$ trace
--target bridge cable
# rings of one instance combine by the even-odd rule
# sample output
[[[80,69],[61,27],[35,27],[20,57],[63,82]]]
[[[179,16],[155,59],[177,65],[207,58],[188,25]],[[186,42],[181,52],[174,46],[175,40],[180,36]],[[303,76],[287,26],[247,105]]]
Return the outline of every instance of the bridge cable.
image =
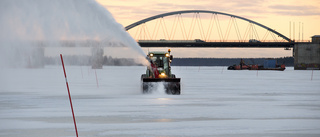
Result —
[[[194,33],[194,28],[195,30],[197,16],[195,12],[195,17],[194,21],[192,25],[192,29],[189,39],[190,37],[190,41],[191,40]]]
[[[142,28],[144,26],[140,25],[137,31],[137,34],[136,34],[139,40],[141,38]]]
[[[160,20],[159,29],[160,29],[161,26],[162,30],[164,36],[164,39],[166,39],[166,35],[163,23],[163,17],[161,17]],[[157,34],[159,34],[159,31],[158,32]]]
[[[266,42],[266,39],[270,32],[268,29],[261,41]]]
[[[143,36],[144,40],[147,40],[146,36],[147,38],[147,36],[145,22],[143,25],[142,23],[143,29],[143,33],[144,35]]]
[[[249,24],[248,24],[245,30],[244,36],[243,37],[244,42],[247,36]]]
[[[143,30],[142,36],[144,40],[148,40],[146,38],[147,33],[146,32],[145,24],[142,24],[142,32]]]
[[[160,17],[159,22],[155,36],[155,38],[158,36],[160,27],[161,25],[161,19]]]
[[[276,36],[275,38],[274,34],[270,35],[272,36],[275,41],[276,41]]]
[[[239,40],[239,36],[238,35],[236,26],[235,21],[236,20],[232,17],[231,16],[232,22],[233,24],[235,29],[238,40]]]
[[[171,37],[173,40],[173,35],[174,35],[176,30],[176,26],[177,22],[176,24],[177,16],[177,15],[174,17],[174,21],[172,26],[169,40],[171,40]]]
[[[179,18],[180,14],[178,14],[175,19],[174,22],[174,28],[175,26],[174,31],[172,29],[173,32],[171,34],[173,33],[172,39],[174,39],[173,35],[174,37],[177,30],[177,28],[179,24]],[[177,22],[176,23],[176,21],[177,21]],[[180,27],[181,29],[181,26]]]
[[[201,40],[202,39],[205,39],[205,36],[203,26],[200,15],[198,12],[199,24],[200,22],[199,28],[201,25],[200,33],[202,36]],[[202,29],[202,34],[201,32]]]
[[[199,22],[200,18],[199,16],[200,16],[198,12],[196,15],[196,22],[194,23],[198,24],[198,28],[200,32],[200,39],[202,39],[201,26],[200,22],[199,24],[200,20]]]
[[[242,40],[239,28],[237,22],[235,18],[233,18],[236,31],[238,38],[239,42],[241,42],[241,38]]]
[[[177,32],[177,27],[178,29],[180,19],[179,18],[180,15],[177,15],[177,20],[175,28],[174,35],[172,36],[175,36]],[[180,28],[181,28],[181,27],[180,26]],[[174,38],[173,37],[173,39],[174,39]]]
[[[196,14],[195,12],[192,17],[192,19],[191,26],[189,27],[191,27],[189,31],[189,38],[187,39],[191,39],[191,37],[192,37],[195,25],[195,21],[196,22],[194,18],[195,18]]]
[[[196,26],[197,25],[200,32],[200,36],[201,38],[200,39],[202,39],[202,37],[203,37],[201,31],[202,33],[201,29],[200,18],[200,14],[198,13],[196,13],[196,16],[194,30]]]
[[[144,33],[145,35],[145,30],[143,24],[141,26],[141,31],[140,36],[141,38],[139,39],[145,40],[145,37],[143,36],[146,36],[142,34]]]
[[[196,25],[198,25],[198,28],[200,32],[200,37],[202,37],[202,34],[201,34],[201,28],[200,28],[199,20],[198,19],[200,18],[198,16],[199,16],[199,13],[196,13],[196,17],[195,17],[195,24],[194,24],[195,26],[194,26],[193,33],[196,26]],[[194,33],[193,34],[194,34]],[[201,39],[201,38],[200,39]]]
[[[188,35],[187,40],[189,40],[190,36],[193,32],[193,28],[192,30],[193,26],[194,20],[195,13],[194,13],[192,18],[191,25],[189,30],[189,34]]]
[[[236,21],[234,17],[231,17],[233,25],[234,25],[235,31],[239,41],[240,43],[240,38],[242,38],[238,35],[240,35],[240,33],[237,27]],[[231,25],[231,27],[232,27],[232,26]],[[230,30],[231,30],[231,29],[230,28]]]
[[[217,26],[218,32],[220,39],[220,41],[223,41],[223,36],[221,28],[219,19],[217,14],[215,14],[215,16],[217,20]],[[219,32],[219,30],[220,30],[220,31]],[[222,38],[222,39],[221,40],[221,38]]]
[[[140,26],[142,26],[141,29],[141,36],[145,41],[146,39],[146,37],[147,33],[146,35],[145,23],[144,23]]]
[[[253,39],[253,25],[250,21],[250,35],[249,39]]]
[[[184,23],[183,23],[182,15],[181,14],[179,14],[180,16],[179,16],[180,18],[178,18],[180,20],[179,23],[180,23],[180,28],[183,36],[183,39],[185,39],[186,38],[186,30],[185,30]],[[183,24],[181,25],[181,24]],[[183,26],[182,26],[183,25]],[[183,32],[184,31],[184,32]]]
[[[180,28],[181,28],[182,31],[183,32],[183,30],[184,30],[185,33],[183,35],[184,35],[184,39],[187,39],[187,32],[184,24],[184,25],[183,18],[182,18],[182,15],[180,14],[180,19],[182,20],[180,21],[180,26],[181,26]],[[182,29],[184,29],[182,30]]]
[[[139,28],[137,28],[137,30],[134,36],[134,38],[137,38],[138,40],[137,35],[137,34],[139,30]]]
[[[146,41],[146,35],[145,26],[144,25],[146,24],[142,24],[142,30],[144,35],[142,35],[144,41],[145,39]]]
[[[177,18],[176,27],[174,33],[174,37],[176,35],[178,26],[179,26],[180,18],[179,20],[180,16],[178,13]],[[181,29],[181,26],[180,27]]]
[[[212,20],[211,18],[212,22],[212,25],[211,26],[209,35],[207,40],[209,40],[211,36],[213,29],[214,31],[215,20],[216,22],[215,15],[216,14],[212,14]],[[219,32],[218,28],[216,32],[217,32],[220,33]],[[217,26],[217,25],[216,24],[216,26]],[[220,34],[218,34],[218,35],[219,35]]]
[[[169,34],[165,23],[164,18],[163,19],[162,17],[165,30],[166,35],[167,34],[169,40]]]
[[[272,32],[271,36],[273,37],[276,42],[278,42],[276,38]]]
[[[155,36],[156,32],[155,34],[159,21],[160,20],[157,20],[153,31],[152,38],[153,39],[157,38]]]
[[[225,34],[224,40],[226,40],[228,37],[229,36],[229,33],[231,29],[232,24],[231,23],[232,23],[232,17],[230,19],[227,27],[226,34]],[[230,25],[231,24],[231,25]]]
[[[160,17],[159,22],[159,26],[156,28],[158,28],[156,34],[156,38],[158,36],[160,29],[161,25],[162,27],[161,23],[162,21]]]
[[[251,36],[252,29],[252,25],[250,21],[249,25],[248,34],[248,39],[252,39],[252,34]]]
[[[167,39],[166,34],[166,33],[163,22],[164,22],[163,17],[162,17],[160,21],[161,29],[162,27],[162,32],[164,36],[164,39]]]
[[[143,26],[141,24],[139,31],[139,33],[138,38],[141,39],[141,34],[142,36],[141,32],[142,34],[142,28]]]
[[[211,29],[213,25],[211,25],[213,16],[215,14],[211,14],[211,16],[208,29],[205,40],[207,41],[210,37],[212,30],[213,29]]]
[[[253,23],[253,28],[255,33],[253,34],[255,34],[257,39],[260,40],[259,36],[256,29],[254,24]]]
[[[148,36],[150,40],[152,39],[150,33],[150,32],[146,24],[145,25],[146,31],[148,32]]]
[[[250,25],[250,21],[247,26],[245,31],[243,40],[245,41],[248,35],[249,35]],[[250,38],[249,37],[249,39],[250,39]]]

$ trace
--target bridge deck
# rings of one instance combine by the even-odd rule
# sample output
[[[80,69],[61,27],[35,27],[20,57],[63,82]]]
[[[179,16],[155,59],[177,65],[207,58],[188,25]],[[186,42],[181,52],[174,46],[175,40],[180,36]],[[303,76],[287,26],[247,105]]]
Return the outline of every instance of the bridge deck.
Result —
[[[247,48],[251,48],[249,47],[256,48],[289,48],[293,47],[295,43],[291,42],[178,42],[138,42],[141,47],[175,47],[194,48],[192,47],[198,48],[202,48],[200,47],[207,48],[215,48],[224,47],[229,48],[227,47],[234,48],[241,48],[239,47]]]

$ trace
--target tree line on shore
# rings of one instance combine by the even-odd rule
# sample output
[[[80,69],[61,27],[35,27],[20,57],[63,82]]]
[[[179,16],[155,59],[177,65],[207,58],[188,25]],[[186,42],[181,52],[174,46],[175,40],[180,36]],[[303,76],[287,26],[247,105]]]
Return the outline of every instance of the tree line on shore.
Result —
[[[240,63],[241,58],[174,58],[171,65],[174,66],[229,66]],[[109,57],[105,56],[103,58],[103,65],[108,66],[140,66],[143,64],[136,63],[134,59],[130,58],[115,58],[108,56]],[[294,61],[293,57],[284,57],[280,58],[242,58],[246,64],[263,64],[265,60],[270,59],[272,59],[277,60],[277,64],[284,64],[287,66],[294,66]],[[64,56],[65,63],[69,65],[88,65],[88,66],[92,65],[92,58],[91,56],[83,55],[69,55]],[[45,65],[55,65],[60,64],[60,58],[58,57],[45,57]]]
[[[172,66],[228,66],[241,64],[240,63],[241,58],[175,58],[172,63]],[[258,64],[263,65],[265,60],[272,59],[276,60],[278,65],[284,64],[287,66],[294,66],[294,61],[293,57],[284,57],[282,58],[242,58],[245,63],[248,64]]]

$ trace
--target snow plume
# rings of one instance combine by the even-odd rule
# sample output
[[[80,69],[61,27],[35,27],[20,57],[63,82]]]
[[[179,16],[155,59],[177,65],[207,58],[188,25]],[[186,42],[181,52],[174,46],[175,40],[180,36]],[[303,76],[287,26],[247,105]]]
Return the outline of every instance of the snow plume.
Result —
[[[159,82],[155,83],[152,84],[155,84],[155,88],[156,87],[154,91],[151,93],[156,94],[165,95],[166,94],[165,89],[165,83],[163,82]]]
[[[123,47],[131,47],[142,59],[146,56],[135,40],[125,31],[123,26],[116,22],[109,11],[93,0],[22,0],[0,0],[0,59],[1,63],[0,67],[7,66],[21,66],[25,67],[28,63],[32,62],[34,57],[43,56],[43,47],[50,46],[61,46],[62,41],[98,41],[101,43],[117,43]],[[108,45],[97,45],[102,46],[108,48]]]
[[[148,90],[147,92],[153,95],[166,95],[165,86],[166,83],[164,82],[150,82],[147,84],[149,89]]]

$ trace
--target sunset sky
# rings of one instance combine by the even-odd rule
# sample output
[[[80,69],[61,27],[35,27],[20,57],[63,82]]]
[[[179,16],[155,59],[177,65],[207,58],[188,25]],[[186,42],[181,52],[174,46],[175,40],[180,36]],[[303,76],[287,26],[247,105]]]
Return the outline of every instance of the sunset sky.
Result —
[[[236,15],[250,19],[276,30],[277,31],[288,37],[302,40],[310,40],[311,36],[320,34],[320,0],[314,0],[303,1],[299,0],[257,0],[253,1],[245,0],[201,0],[203,1],[195,0],[163,0],[159,1],[143,0],[137,0],[133,1],[129,0],[119,0],[115,1],[105,0],[98,0],[96,1],[109,10],[116,20],[125,27],[126,26],[137,21],[156,15],[169,12],[183,10],[206,10],[222,12]],[[291,56],[293,51],[287,51],[277,49],[279,50],[273,50],[278,54],[273,56]],[[293,23],[295,23],[295,36],[293,36]],[[291,21],[291,35],[289,35],[289,25]],[[224,49],[214,49],[217,54],[221,54],[221,53],[216,52]],[[301,22],[300,37],[299,36],[299,25]],[[211,53],[205,50],[203,51],[197,51],[201,53],[205,51],[209,54]],[[182,53],[177,52],[178,56],[183,56]],[[183,51],[185,49],[179,49],[179,51]],[[223,54],[231,54],[226,52],[225,52]],[[252,49],[254,53],[256,49]],[[232,50],[229,52],[237,52]],[[302,22],[303,24],[303,32],[302,29]],[[195,52],[191,54],[197,54]]]
[[[119,0],[115,1],[103,0],[98,0],[96,1],[109,10],[117,21],[124,26],[126,26],[132,23],[148,17],[168,12],[183,10],[207,10],[223,12],[236,15],[250,19],[277,30],[285,35],[289,35],[289,22],[295,22],[296,32],[298,31],[298,26],[299,22],[304,23],[304,31],[305,39],[317,34],[320,34],[320,0],[309,0],[305,1],[297,0],[257,0],[253,1],[245,0],[201,0],[203,1],[195,0],[163,0],[159,1],[145,0],[137,0],[133,1],[129,0]]]

